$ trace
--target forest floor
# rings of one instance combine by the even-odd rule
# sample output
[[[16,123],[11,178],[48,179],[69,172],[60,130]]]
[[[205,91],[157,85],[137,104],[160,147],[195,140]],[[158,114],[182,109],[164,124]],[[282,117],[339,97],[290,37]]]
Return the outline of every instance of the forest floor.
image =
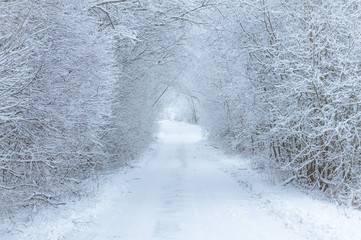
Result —
[[[197,126],[179,122],[161,121],[157,140],[146,154],[131,168],[126,169],[101,181],[93,196],[53,209],[46,210],[36,216],[31,223],[24,225],[14,224],[8,232],[0,232],[0,239],[11,240],[19,239],[36,240],[55,240],[59,239],[70,240],[105,240],[109,239],[142,240],[172,239],[177,240],[268,240],[327,239],[354,240],[361,239],[361,212],[349,208],[341,207],[322,199],[320,194],[307,194],[291,186],[284,187],[276,181],[271,181],[266,174],[260,174],[253,168],[249,160],[235,156],[228,156],[208,144],[202,137],[201,129]]]

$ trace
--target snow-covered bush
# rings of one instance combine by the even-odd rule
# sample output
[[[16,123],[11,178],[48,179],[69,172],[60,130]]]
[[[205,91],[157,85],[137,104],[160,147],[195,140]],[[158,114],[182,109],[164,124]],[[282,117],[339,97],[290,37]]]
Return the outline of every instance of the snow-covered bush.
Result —
[[[244,1],[240,4],[228,2],[219,5],[213,16],[218,12],[218,26],[212,26],[217,34],[213,34],[210,38],[208,55],[215,64],[211,64],[203,78],[202,88],[206,89],[200,105],[203,121],[211,136],[217,136],[234,149],[245,150],[267,156],[267,160],[281,168],[291,180],[305,183],[312,187],[318,187],[340,199],[348,199],[356,205],[361,204],[357,193],[361,186],[358,176],[360,170],[359,133],[360,51],[360,17],[358,12],[359,4],[352,1],[262,1]],[[211,42],[216,42],[212,47]]]
[[[158,61],[158,56],[153,58],[150,53],[146,55],[153,64],[144,65],[141,47],[146,48],[145,44],[151,44],[154,38],[146,39],[137,35],[149,25],[145,22],[139,26],[143,17],[150,21],[153,13],[144,14],[147,8],[131,6],[120,1],[105,2],[101,1],[63,1],[59,2],[30,0],[19,0],[15,1],[0,1],[0,85],[1,104],[0,119],[0,188],[1,216],[8,217],[18,209],[45,203],[54,205],[59,204],[71,194],[78,192],[77,185],[84,179],[125,164],[139,153],[151,139],[156,112],[152,112],[153,97],[155,81],[151,81],[149,76],[143,78],[143,73]],[[132,21],[138,17],[138,22]]]

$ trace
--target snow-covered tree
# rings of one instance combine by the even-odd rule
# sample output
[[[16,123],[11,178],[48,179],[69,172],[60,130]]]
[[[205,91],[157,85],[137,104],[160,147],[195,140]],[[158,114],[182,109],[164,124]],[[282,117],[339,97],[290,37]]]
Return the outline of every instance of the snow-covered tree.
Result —
[[[237,7],[238,3],[224,2],[213,11],[212,19],[218,18],[218,25],[211,26],[214,30],[209,40],[216,42],[207,55],[214,58],[208,64],[212,66],[204,76],[203,88],[208,85],[206,93],[207,97],[202,99],[201,111],[211,134],[219,137],[235,149],[264,154],[273,163],[280,167],[290,177],[288,181],[294,180],[316,186],[337,196],[348,196],[353,202],[357,202],[360,183],[357,173],[360,168],[358,164],[359,139],[358,128],[358,89],[360,49],[360,35],[357,26],[360,18],[357,12],[359,5],[352,1],[242,1]]]

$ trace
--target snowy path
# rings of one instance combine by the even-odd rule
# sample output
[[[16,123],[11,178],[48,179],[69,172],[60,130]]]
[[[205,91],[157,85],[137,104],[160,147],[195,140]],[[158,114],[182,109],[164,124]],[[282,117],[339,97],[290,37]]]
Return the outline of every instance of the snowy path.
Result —
[[[286,229],[283,223],[272,217],[260,208],[249,193],[242,191],[238,183],[231,177],[219,169],[216,161],[210,152],[210,147],[206,147],[203,143],[197,143],[201,138],[201,133],[198,127],[181,123],[175,123],[164,121],[161,125],[161,131],[159,135],[159,148],[156,157],[150,160],[143,168],[133,172],[130,181],[126,186],[128,194],[113,199],[105,210],[94,219],[95,223],[91,228],[77,234],[72,239],[80,239],[87,240],[96,239],[100,240],[111,239],[139,240],[162,239],[198,240],[267,239],[302,239]]]
[[[285,239],[290,240],[306,239],[315,240],[361,240],[361,212],[348,208],[342,208],[326,201],[314,199],[297,189],[290,186],[285,188],[277,184],[270,184],[266,174],[262,176],[250,167],[249,160],[238,157],[225,156],[221,151],[207,145],[207,141],[202,141],[200,127],[183,123],[164,121],[160,124],[158,140],[153,146],[153,150],[148,151],[138,162],[137,167],[130,169],[123,169],[118,173],[100,181],[100,188],[95,191],[95,196],[82,199],[55,209],[48,209],[36,215],[34,221],[25,225],[14,222],[6,225],[5,231],[0,231],[0,240],[106,240],[110,239],[137,240],[279,240]],[[95,183],[88,182],[89,187]]]

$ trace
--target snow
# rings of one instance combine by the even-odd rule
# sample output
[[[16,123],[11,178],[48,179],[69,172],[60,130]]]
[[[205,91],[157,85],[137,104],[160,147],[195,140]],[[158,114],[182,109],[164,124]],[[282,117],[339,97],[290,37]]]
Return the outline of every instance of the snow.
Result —
[[[250,160],[234,156],[227,156],[219,150],[209,146],[202,136],[202,131],[198,126],[165,120],[160,122],[160,131],[154,144],[132,169],[125,169],[101,182],[95,197],[89,197],[56,209],[50,209],[39,214],[32,223],[25,226],[17,225],[11,233],[0,235],[0,239],[9,240],[21,239],[38,240],[46,239],[89,240],[123,239],[128,240],[169,239],[192,240],[275,239],[279,240],[284,239],[331,239],[354,240],[361,239],[361,213],[357,210],[342,208],[324,200],[318,200],[292,187],[282,187],[279,183],[271,184],[266,175],[259,174],[251,166]]]

